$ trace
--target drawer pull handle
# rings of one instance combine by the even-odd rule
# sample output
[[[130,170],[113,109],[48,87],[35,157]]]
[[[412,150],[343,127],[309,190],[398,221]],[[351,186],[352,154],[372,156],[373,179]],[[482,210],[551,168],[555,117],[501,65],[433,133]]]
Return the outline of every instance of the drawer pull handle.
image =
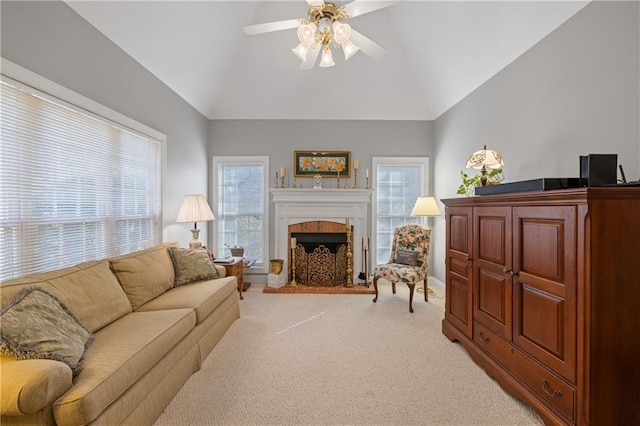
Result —
[[[484,335],[482,332],[479,332],[478,337],[482,342],[489,342],[490,338],[485,336]]]
[[[542,387],[545,393],[550,396],[553,397],[559,397],[563,395],[563,392],[560,390],[558,390],[551,392],[548,387],[548,382],[544,379],[542,379]]]

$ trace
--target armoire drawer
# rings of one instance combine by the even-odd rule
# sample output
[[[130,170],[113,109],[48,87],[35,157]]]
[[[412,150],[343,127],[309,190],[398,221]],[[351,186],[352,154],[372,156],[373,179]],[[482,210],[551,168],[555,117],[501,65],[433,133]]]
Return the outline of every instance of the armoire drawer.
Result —
[[[571,422],[575,422],[575,408],[576,400],[575,389],[542,366],[528,357],[523,353],[479,322],[475,321],[473,339],[477,345],[487,352],[529,388],[535,394]]]

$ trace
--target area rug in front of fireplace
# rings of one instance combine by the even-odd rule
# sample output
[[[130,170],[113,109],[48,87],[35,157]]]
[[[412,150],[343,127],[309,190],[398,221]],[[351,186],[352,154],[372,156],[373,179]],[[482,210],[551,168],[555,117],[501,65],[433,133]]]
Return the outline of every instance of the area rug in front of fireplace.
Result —
[[[352,287],[345,287],[344,285],[330,286],[310,286],[298,284],[297,286],[292,286],[288,284],[280,288],[276,288],[265,285],[263,293],[286,294],[366,294],[373,295],[375,292],[372,284],[367,287],[363,285],[355,285]]]

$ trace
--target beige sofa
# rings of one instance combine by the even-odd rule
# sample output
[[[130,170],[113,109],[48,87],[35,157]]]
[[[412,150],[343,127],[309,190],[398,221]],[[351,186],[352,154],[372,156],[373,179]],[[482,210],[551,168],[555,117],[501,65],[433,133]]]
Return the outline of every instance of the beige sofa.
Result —
[[[4,282],[0,287],[2,304],[30,286],[38,286],[61,301],[95,337],[86,352],[82,371],[73,378],[71,368],[65,363],[48,359],[15,360],[4,356],[1,360],[1,424],[48,424],[71,425],[98,424],[123,424],[140,425],[153,423],[191,375],[199,369],[205,358],[239,315],[236,277],[225,277],[174,287],[174,267],[167,248],[176,244],[169,243],[116,258],[85,263],[72,267]]]

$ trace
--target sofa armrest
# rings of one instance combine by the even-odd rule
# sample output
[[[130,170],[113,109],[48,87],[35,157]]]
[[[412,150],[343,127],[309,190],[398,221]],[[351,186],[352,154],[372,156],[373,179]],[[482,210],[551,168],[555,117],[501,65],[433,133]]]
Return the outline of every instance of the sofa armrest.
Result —
[[[65,364],[58,361],[43,359],[15,360],[1,356],[0,361],[0,390],[1,414],[11,416],[32,414],[52,405],[52,403],[72,387],[72,370]]]

